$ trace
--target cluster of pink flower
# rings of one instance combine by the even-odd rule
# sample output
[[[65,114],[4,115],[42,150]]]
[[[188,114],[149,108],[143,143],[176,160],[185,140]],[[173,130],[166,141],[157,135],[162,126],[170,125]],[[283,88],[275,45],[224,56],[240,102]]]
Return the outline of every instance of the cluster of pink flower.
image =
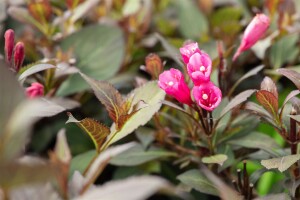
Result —
[[[200,50],[197,43],[190,43],[179,49],[181,54],[184,62],[187,66],[187,71],[189,76],[193,82],[194,86],[192,90],[192,94],[196,103],[202,108],[208,111],[212,111],[220,104],[222,97],[221,90],[210,81],[210,77],[212,69],[212,62],[208,54]],[[193,103],[190,93],[190,89],[186,83],[183,75],[181,71],[172,68],[172,69],[165,71],[161,74],[160,74],[158,83],[160,88],[164,90],[167,94],[175,98],[180,102],[185,104],[192,105]]]

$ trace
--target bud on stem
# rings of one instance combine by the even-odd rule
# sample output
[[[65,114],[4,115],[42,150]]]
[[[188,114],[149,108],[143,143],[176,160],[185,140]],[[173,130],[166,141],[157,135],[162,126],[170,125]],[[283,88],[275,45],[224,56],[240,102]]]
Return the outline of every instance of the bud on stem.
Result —
[[[151,75],[152,79],[156,79],[158,78],[160,73],[161,73],[163,69],[163,65],[161,60],[159,56],[153,53],[152,53],[148,55],[145,60],[146,66],[145,70]]]
[[[16,72],[18,72],[22,66],[25,56],[24,43],[22,42],[18,42],[15,47],[14,56],[14,67]]]
[[[13,51],[14,47],[14,31],[12,29],[8,29],[5,33],[4,37],[5,39],[5,46],[4,50],[5,54],[6,62],[10,64],[12,60]]]

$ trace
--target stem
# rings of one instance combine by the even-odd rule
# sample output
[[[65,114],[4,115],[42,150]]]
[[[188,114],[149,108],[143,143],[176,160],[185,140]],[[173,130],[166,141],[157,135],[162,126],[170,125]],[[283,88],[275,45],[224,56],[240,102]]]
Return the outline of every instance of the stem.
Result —
[[[296,144],[297,139],[296,126],[296,121],[292,118],[290,118],[290,135],[289,139],[291,143],[291,154],[293,155],[297,154],[297,142]],[[296,113],[296,112],[293,108],[290,114],[291,115],[295,115]]]
[[[239,192],[242,193],[243,185],[242,186],[241,173],[241,169],[239,169],[237,170],[238,182]]]
[[[214,148],[212,142],[212,137],[211,136],[207,136],[208,145],[209,149],[211,155],[214,155]]]
[[[244,167],[243,165],[243,192],[245,197],[247,197],[249,184],[249,179],[247,171],[247,163],[245,159],[243,162]]]

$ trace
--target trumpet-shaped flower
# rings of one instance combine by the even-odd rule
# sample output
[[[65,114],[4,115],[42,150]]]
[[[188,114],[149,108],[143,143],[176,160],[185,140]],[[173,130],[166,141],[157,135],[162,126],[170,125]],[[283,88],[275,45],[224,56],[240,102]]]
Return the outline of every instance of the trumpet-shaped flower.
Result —
[[[208,54],[207,54],[203,52],[200,54],[201,53],[196,53],[192,55],[187,66],[187,70],[190,77],[194,83],[195,85],[199,85],[210,80],[210,76],[212,69],[212,62]]]
[[[188,64],[189,62],[190,57],[194,54],[197,53],[201,53],[201,50],[199,48],[197,43],[189,43],[191,44],[184,45],[181,49],[180,47],[180,52],[182,57],[185,64]]]
[[[210,81],[206,83],[204,83],[198,86],[194,86],[193,90],[192,88],[192,93],[197,104],[202,108],[208,111],[213,111],[220,103],[222,99],[222,94],[220,89],[211,82]]]
[[[39,97],[44,95],[44,86],[41,84],[37,82],[33,83],[32,83],[30,87],[26,88],[26,93],[27,97],[32,98]]]
[[[160,73],[158,84],[160,88],[164,90],[167,94],[173,97],[179,101],[179,102],[190,105],[192,102],[190,95],[190,90],[186,83],[185,82],[183,74],[178,70],[172,68],[172,69],[165,71],[161,74]]]
[[[264,34],[268,28],[270,24],[270,20],[269,17],[263,14],[257,14],[252,20],[249,24],[245,30],[242,40],[242,41],[238,49],[233,58],[233,60],[237,60],[236,59],[243,51],[245,51],[253,46]]]

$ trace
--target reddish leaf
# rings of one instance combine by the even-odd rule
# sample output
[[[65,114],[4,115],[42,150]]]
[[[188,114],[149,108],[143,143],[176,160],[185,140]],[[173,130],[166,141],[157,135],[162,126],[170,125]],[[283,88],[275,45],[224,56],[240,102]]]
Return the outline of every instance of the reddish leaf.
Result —
[[[271,114],[275,117],[277,118],[278,108],[278,101],[276,97],[270,92],[265,90],[261,90],[256,92],[256,97],[259,103]]]
[[[266,76],[261,83],[261,88],[259,89],[264,90],[271,92],[276,98],[277,100],[278,98],[278,93],[277,88],[273,80],[270,78]]]
[[[283,75],[289,79],[295,84],[298,89],[300,89],[300,73],[297,72],[293,70],[287,69],[286,69],[280,68],[282,69],[279,69],[276,71]]]
[[[71,122],[75,123],[89,135],[93,141],[95,145],[97,151],[99,152],[101,146],[106,138],[110,133],[110,129],[106,126],[100,123],[93,119],[88,118],[82,119],[84,120],[79,121],[73,117],[71,113],[68,113],[69,118],[67,122],[65,123],[69,123]]]
[[[80,72],[81,75],[87,82],[92,88],[96,96],[105,107],[108,112],[110,117],[113,121],[117,123],[118,122],[118,118],[123,114],[122,108],[124,101],[121,95],[110,83],[103,81],[98,81],[91,78],[81,73]]]

